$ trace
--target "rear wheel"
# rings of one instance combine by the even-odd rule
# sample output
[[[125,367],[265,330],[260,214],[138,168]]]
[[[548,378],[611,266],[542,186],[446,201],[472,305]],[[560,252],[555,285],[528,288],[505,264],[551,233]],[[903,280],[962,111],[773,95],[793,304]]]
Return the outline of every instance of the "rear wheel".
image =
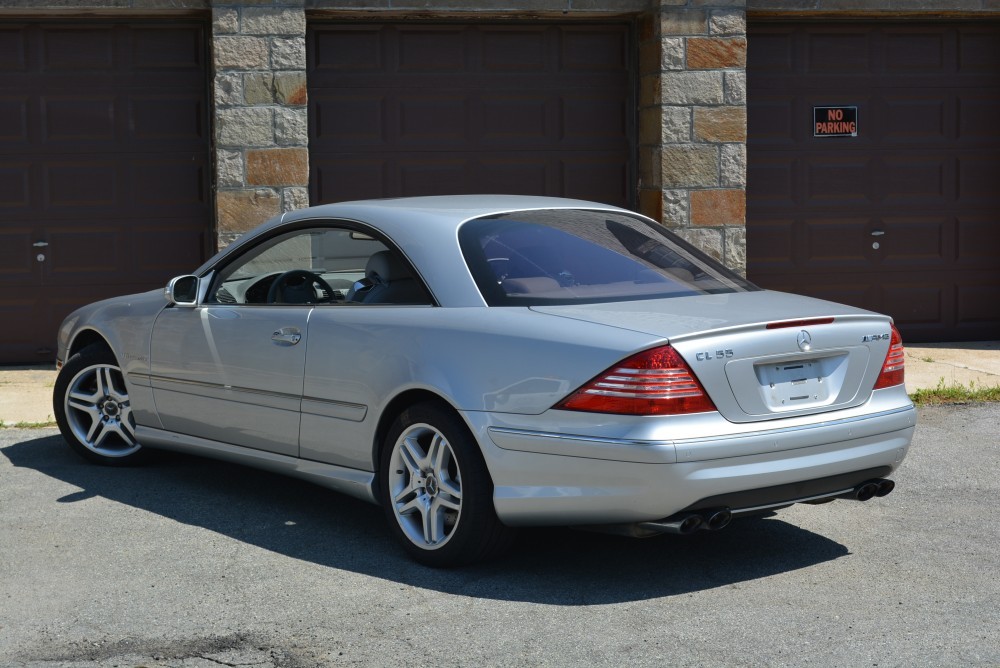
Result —
[[[114,355],[103,345],[95,344],[87,347],[70,357],[60,371],[56,381],[53,400],[55,417],[61,433],[73,450],[89,461],[107,465],[130,465],[138,462],[145,454],[135,437],[135,427],[130,400],[122,372]]]
[[[488,559],[506,548],[514,532],[498,520],[493,505],[493,484],[478,447],[457,415],[438,404],[422,403],[406,409],[395,421],[389,431],[382,452],[379,471],[380,499],[392,532],[416,561],[432,567],[458,566]]]

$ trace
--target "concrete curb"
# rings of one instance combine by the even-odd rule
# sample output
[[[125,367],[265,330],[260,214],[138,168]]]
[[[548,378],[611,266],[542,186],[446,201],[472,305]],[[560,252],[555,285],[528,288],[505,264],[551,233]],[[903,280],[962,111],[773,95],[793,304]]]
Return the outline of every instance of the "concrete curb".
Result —
[[[984,387],[1000,386],[1000,341],[982,342],[922,344],[906,347],[906,387],[908,392],[958,384],[965,386]],[[54,365],[19,367],[0,367],[0,421],[5,425],[49,423],[53,421],[52,395],[56,374]]]

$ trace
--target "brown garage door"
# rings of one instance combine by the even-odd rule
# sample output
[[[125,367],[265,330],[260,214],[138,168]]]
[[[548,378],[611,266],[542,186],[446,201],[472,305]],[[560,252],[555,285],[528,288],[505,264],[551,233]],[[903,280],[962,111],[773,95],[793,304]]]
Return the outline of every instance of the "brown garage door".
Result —
[[[57,325],[71,309],[96,299],[158,287],[173,275],[190,271],[206,257],[210,227],[207,92],[204,26],[195,23],[139,24],[95,23],[0,23],[0,321],[0,363],[52,362]]]
[[[629,26],[625,25],[317,25],[311,26],[308,39],[310,128],[311,196],[314,203],[373,197],[487,192],[571,196],[621,205],[631,204],[634,183],[631,160],[635,126]]]
[[[811,24],[751,23],[748,62],[749,141],[748,178],[748,276],[763,286],[836,300],[892,314],[908,341],[996,339],[1000,332],[1000,24],[908,23],[892,24]],[[827,125],[832,121],[848,122],[852,107],[856,107],[857,136],[850,136],[849,126]],[[843,130],[847,136],[815,136],[815,110],[820,107],[820,134]]]

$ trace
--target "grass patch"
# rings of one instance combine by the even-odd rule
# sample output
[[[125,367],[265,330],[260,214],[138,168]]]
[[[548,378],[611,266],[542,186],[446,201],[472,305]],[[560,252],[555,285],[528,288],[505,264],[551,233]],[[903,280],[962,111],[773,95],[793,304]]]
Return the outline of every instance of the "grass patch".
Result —
[[[915,405],[937,405],[960,404],[979,402],[1000,402],[1000,386],[978,387],[971,381],[968,387],[956,382],[946,386],[943,377],[934,389],[918,389],[909,396]]]
[[[3,420],[0,420],[0,428],[32,429],[37,429],[55,427],[58,425],[55,421],[31,422],[22,421],[12,424],[5,423]]]

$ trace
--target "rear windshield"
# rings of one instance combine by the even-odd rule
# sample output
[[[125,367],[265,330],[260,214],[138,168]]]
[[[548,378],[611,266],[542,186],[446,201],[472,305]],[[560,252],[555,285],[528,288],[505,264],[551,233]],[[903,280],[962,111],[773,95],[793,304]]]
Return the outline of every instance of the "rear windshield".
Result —
[[[620,213],[584,210],[535,210],[510,213],[468,221],[460,229],[459,238],[466,261],[485,299],[490,306],[584,303],[664,298],[749,291],[759,289],[670,232],[643,219]]]

